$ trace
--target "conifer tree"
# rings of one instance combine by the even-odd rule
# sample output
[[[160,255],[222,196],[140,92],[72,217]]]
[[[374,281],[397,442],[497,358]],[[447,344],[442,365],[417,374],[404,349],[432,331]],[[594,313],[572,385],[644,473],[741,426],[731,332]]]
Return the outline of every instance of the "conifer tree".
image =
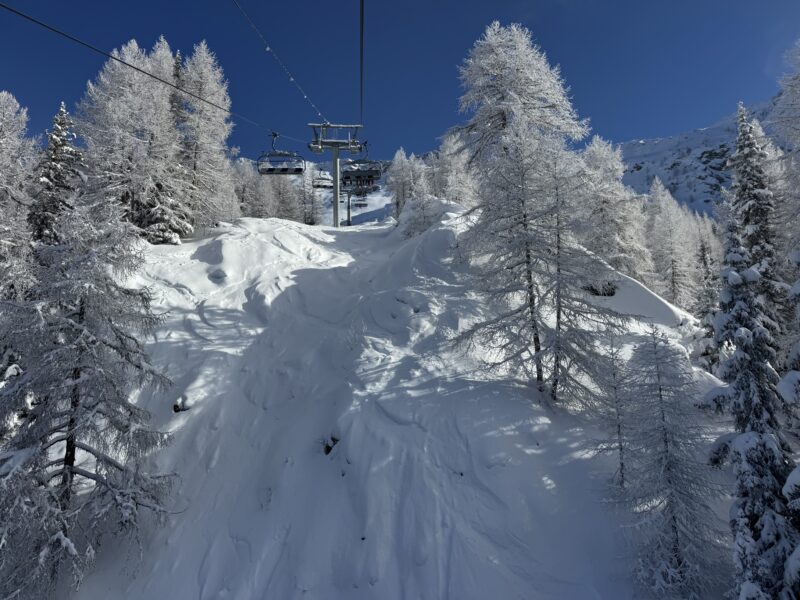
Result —
[[[615,269],[639,280],[649,277],[653,269],[651,256],[644,239],[644,226],[641,209],[635,201],[633,192],[622,183],[624,168],[621,151],[596,135],[582,153],[586,171],[587,185],[586,196],[586,230],[584,245]]]
[[[759,273],[739,233],[738,211],[729,207],[725,233],[720,308],[715,325],[717,343],[732,349],[720,364],[719,375],[727,385],[708,396],[721,409],[730,411],[734,419],[735,435],[721,438],[713,457],[715,464],[730,460],[736,477],[736,499],[730,513],[735,552],[736,585],[734,593],[737,598],[764,599],[791,597],[784,576],[785,562],[798,541],[798,532],[789,517],[782,490],[793,465],[782,431],[780,403],[776,386],[779,379],[774,369],[775,345],[759,293]]]
[[[190,96],[186,100],[187,108],[184,127],[185,163],[190,183],[190,208],[197,224],[210,225],[221,219],[231,219],[239,214],[234,188],[232,168],[229,160],[227,142],[233,127],[228,114]],[[194,47],[192,55],[187,59],[181,72],[181,82],[184,90],[228,110],[231,105],[227,84],[221,67],[206,42],[202,41]]]
[[[62,212],[71,209],[72,203],[81,183],[81,175],[80,170],[83,166],[82,154],[74,144],[75,138],[72,121],[62,101],[58,112],[54,118],[52,128],[48,135],[48,144],[36,170],[36,179],[32,193],[33,201],[27,216],[33,239],[48,244],[58,243],[55,228],[55,223]]]
[[[718,257],[720,253],[718,241],[714,233],[714,226],[708,218],[704,217],[698,221],[698,229],[697,233],[698,245],[696,256],[697,263],[696,297],[692,312],[700,321],[703,331],[702,347],[700,358],[701,365],[708,371],[714,373],[719,359],[719,350],[715,342],[714,323],[719,306],[720,281],[719,276],[720,265]]]
[[[656,177],[652,185],[647,206],[647,235],[654,266],[654,288],[668,301],[682,308],[690,309],[694,297],[695,269],[693,252],[696,246],[694,219],[674,198]]]
[[[152,243],[180,243],[180,238],[192,234],[194,217],[188,202],[191,184],[182,161],[183,137],[180,128],[181,103],[175,91],[113,60],[109,60],[93,82],[89,83],[84,97],[80,104],[80,132],[86,143],[86,159],[89,169],[91,186],[96,190],[103,189],[125,208],[124,217],[141,229],[141,234]],[[115,56],[169,82],[174,81],[175,59],[166,41],[160,37],[149,55],[132,40],[113,52]]]
[[[600,452],[617,454],[617,468],[614,474],[613,481],[620,491],[624,491],[629,482],[630,439],[629,426],[631,408],[630,399],[630,372],[623,354],[622,339],[614,332],[606,332],[605,348],[606,352],[597,382],[598,390],[592,412],[597,418],[606,435],[597,445]]]
[[[702,460],[702,443],[706,432],[690,411],[697,393],[691,366],[684,350],[671,344],[668,339],[653,326],[635,350],[630,362],[630,375],[627,382],[630,401],[629,417],[630,471],[625,497],[635,514],[635,542],[638,561],[637,578],[649,596],[659,598],[700,600],[720,578],[721,536],[715,526],[716,518],[709,502],[721,493],[711,482],[709,466]]]
[[[748,254],[751,264],[759,273],[757,288],[762,311],[762,325],[770,330],[772,337],[771,343],[778,344],[774,336],[780,336],[785,329],[781,312],[785,311],[787,286],[780,276],[775,246],[776,238],[774,230],[774,195],[770,188],[767,173],[767,153],[758,141],[756,134],[757,125],[750,121],[744,105],[740,103],[737,116],[738,128],[736,151],[730,159],[729,166],[733,172],[734,182],[733,188],[734,196],[732,204],[740,227],[742,243]]]
[[[470,113],[470,120],[456,131],[479,177],[480,192],[464,245],[475,260],[478,287],[503,307],[499,316],[476,324],[460,339],[479,340],[494,350],[488,364],[511,366],[537,382],[539,390],[549,387],[550,400],[586,401],[597,364],[596,331],[612,324],[615,314],[592,299],[587,291],[605,275],[602,264],[580,245],[577,234],[577,207],[587,183],[580,158],[566,146],[569,140],[585,136],[586,124],[577,118],[558,70],[551,67],[543,53],[531,43],[530,32],[516,24],[505,28],[494,22],[474,46],[460,71],[465,91],[461,101],[462,109]]]
[[[25,295],[32,282],[32,276],[26,219],[27,213],[26,207],[30,202],[28,184],[36,153],[33,141],[27,137],[27,112],[10,93],[0,90],[0,216],[0,295],[0,300],[17,298]],[[4,366],[4,361],[0,361],[0,371]],[[0,341],[0,351],[4,347]]]
[[[121,206],[102,195],[75,199],[72,210],[57,213],[52,230],[54,243],[37,246],[37,282],[29,300],[14,303],[0,324],[0,337],[7,339],[26,356],[23,371],[0,388],[0,533],[4,546],[0,562],[0,595],[4,597],[37,598],[50,597],[55,579],[70,570],[76,585],[95,555],[101,535],[110,530],[136,532],[142,508],[163,514],[162,500],[172,478],[146,472],[142,459],[167,442],[167,436],[148,427],[148,413],[130,400],[131,392],[146,384],[166,384],[166,379],[153,368],[138,337],[151,333],[159,318],[152,313],[148,290],[126,288],[118,282],[136,271],[142,263],[141,247],[133,226],[121,220]]]

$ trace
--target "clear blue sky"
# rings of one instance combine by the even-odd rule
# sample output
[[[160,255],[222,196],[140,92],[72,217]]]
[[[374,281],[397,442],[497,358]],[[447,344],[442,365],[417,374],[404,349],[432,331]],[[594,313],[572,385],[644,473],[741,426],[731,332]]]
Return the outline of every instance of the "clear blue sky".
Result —
[[[366,59],[367,63],[366,132],[375,157],[389,157],[399,145],[417,153],[432,149],[445,129],[458,122],[457,101],[460,92],[456,68],[487,23],[496,19],[504,23],[519,22],[530,28],[552,62],[560,64],[581,116],[589,116],[595,132],[616,142],[642,137],[666,136],[711,124],[734,110],[737,101],[756,102],[770,98],[777,90],[777,79],[784,69],[783,55],[800,33],[800,2],[796,0],[674,0],[661,2],[638,0],[366,0]],[[108,51],[132,38],[149,48],[160,34],[186,54],[198,40],[205,39],[219,58],[229,80],[234,110],[290,135],[305,138],[313,113],[260,45],[231,0],[108,0],[3,0]],[[240,0],[329,120],[357,120],[358,0]],[[72,108],[103,63],[102,58],[0,10],[0,89],[10,90],[30,111],[32,132],[45,130],[61,98]],[[245,123],[238,123],[231,141],[250,157],[268,145],[265,133]]]

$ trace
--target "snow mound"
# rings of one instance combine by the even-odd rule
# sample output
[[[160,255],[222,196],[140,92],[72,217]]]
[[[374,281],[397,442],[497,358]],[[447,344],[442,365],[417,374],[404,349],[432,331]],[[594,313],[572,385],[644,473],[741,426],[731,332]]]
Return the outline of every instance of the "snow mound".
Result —
[[[290,598],[347,599],[631,599],[617,520],[603,500],[611,465],[588,456],[582,444],[593,435],[576,420],[542,409],[530,389],[478,375],[469,359],[449,352],[448,334],[483,309],[463,285],[453,253],[458,219],[450,219],[409,240],[389,226],[366,225],[336,230],[273,220],[241,219],[207,237],[176,246],[151,247],[140,283],[151,287],[167,319],[149,346],[155,360],[176,382],[167,395],[143,394],[139,401],[153,413],[157,426],[174,431],[174,444],[158,456],[159,468],[179,473],[182,481],[173,499],[174,515],[144,532],[145,553],[135,565],[135,545],[116,544],[101,551],[98,565],[74,597],[89,600],[119,598],[220,599]],[[620,309],[636,308],[658,323],[674,327],[681,313],[630,279],[610,301]],[[184,394],[188,410],[174,414],[171,407]]]

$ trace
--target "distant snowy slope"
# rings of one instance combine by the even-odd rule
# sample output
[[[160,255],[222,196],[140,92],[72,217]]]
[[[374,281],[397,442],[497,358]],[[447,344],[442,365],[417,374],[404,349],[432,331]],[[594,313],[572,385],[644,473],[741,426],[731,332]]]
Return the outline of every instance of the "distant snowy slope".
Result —
[[[487,376],[469,359],[450,349],[449,336],[486,308],[467,289],[453,249],[460,220],[445,216],[445,222],[410,240],[388,225],[365,225],[337,230],[274,220],[244,219],[182,246],[152,246],[140,283],[151,286],[167,319],[149,346],[155,360],[176,382],[168,397],[144,395],[140,402],[153,412],[157,425],[175,432],[174,444],[158,456],[159,466],[182,476],[172,503],[175,514],[146,531],[142,561],[136,565],[136,546],[109,545],[75,598],[86,600],[337,599],[565,600],[632,599],[620,524],[604,499],[612,465],[585,452],[586,441],[596,435],[575,419],[541,407],[531,389]],[[614,306],[635,311],[666,328],[675,327],[684,315],[632,280],[625,280]],[[170,405],[184,393],[190,410],[174,414]]]
[[[676,199],[699,212],[712,213],[714,203],[721,199],[720,189],[730,185],[730,176],[725,167],[727,160],[735,146],[736,132],[735,110],[730,115],[712,126],[667,138],[636,140],[621,144],[626,167],[625,182],[639,193],[647,193],[654,177],[660,178]],[[763,122],[768,131],[767,121],[773,105],[770,101],[750,108],[753,114]]]

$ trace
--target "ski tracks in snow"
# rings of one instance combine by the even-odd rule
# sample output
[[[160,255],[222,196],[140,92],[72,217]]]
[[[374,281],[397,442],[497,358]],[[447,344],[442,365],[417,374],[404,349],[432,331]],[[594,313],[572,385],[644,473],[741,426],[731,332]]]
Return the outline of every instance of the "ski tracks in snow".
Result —
[[[154,247],[142,282],[152,286],[168,318],[151,346],[155,363],[166,367],[176,383],[171,395],[186,394],[191,411],[173,415],[171,397],[142,395],[142,403],[162,426],[175,431],[175,444],[158,457],[160,468],[177,472],[182,481],[174,500],[179,513],[151,532],[143,560],[131,576],[122,550],[105,554],[77,598],[262,599],[562,599],[629,598],[627,586],[613,575],[621,570],[615,523],[604,506],[592,463],[580,452],[581,429],[566,418],[558,418],[532,403],[528,389],[470,374],[470,360],[450,350],[447,330],[480,308],[465,292],[451,259],[455,225],[444,224],[408,241],[387,227],[362,226],[335,231],[270,220],[244,219],[208,238],[177,247]]]

